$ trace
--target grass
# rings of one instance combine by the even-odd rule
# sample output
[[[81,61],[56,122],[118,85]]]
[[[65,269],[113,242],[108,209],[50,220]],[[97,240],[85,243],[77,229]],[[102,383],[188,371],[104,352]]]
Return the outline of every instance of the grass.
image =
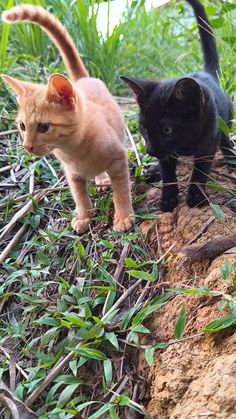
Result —
[[[41,419],[67,419],[75,417],[98,418],[104,414],[112,419],[128,417],[130,408],[149,418],[142,400],[135,397],[137,375],[144,385],[148,366],[153,362],[155,351],[161,351],[184,336],[187,313],[185,304],[177,316],[172,340],[163,342],[154,337],[147,324],[150,315],[159,311],[178,294],[192,293],[210,300],[220,297],[211,290],[197,287],[167,290],[161,283],[172,253],[172,248],[157,260],[158,242],[150,244],[148,234],[144,235],[140,221],[148,219],[155,224],[157,207],[147,202],[146,193],[138,189],[142,176],[134,152],[128,151],[133,181],[133,201],[138,222],[132,232],[125,234],[110,232],[113,211],[111,193],[98,193],[94,185],[90,185],[90,194],[96,208],[93,229],[80,238],[70,227],[74,205],[57,161],[51,158],[36,160],[23,152],[21,142],[17,134],[0,136],[0,167],[5,169],[0,175],[0,182],[9,185],[1,187],[0,206],[0,236],[15,214],[21,215],[1,241],[1,252],[5,250],[22,228],[22,234],[0,266],[0,351],[1,355],[0,378],[11,385],[12,394],[24,401],[23,410],[27,411],[25,403],[34,410]],[[93,3],[50,0],[46,5],[67,25],[92,75],[102,77],[114,94],[126,92],[118,76],[123,74],[141,77],[164,78],[201,68],[195,23],[188,19],[189,13],[183,3],[172,3],[171,7],[147,13],[142,3],[134,5],[126,13],[126,17],[105,40],[96,29],[96,9]],[[57,53],[48,40],[36,26],[23,24],[13,26],[1,25],[1,71],[30,80],[44,81],[52,71],[65,71]],[[217,3],[207,8],[216,29],[221,58],[221,81],[231,95],[235,90],[235,25],[230,17],[229,3]],[[212,333],[235,323],[235,292],[220,295],[222,310],[228,309],[230,314],[205,325],[204,333]],[[1,131],[14,129],[15,101],[1,84]],[[151,163],[137,130],[137,113],[127,112],[126,118],[144,168]],[[222,269],[222,279],[235,287],[235,265],[226,260]],[[235,190],[216,182],[212,174],[211,188],[225,195],[226,199],[235,199]],[[147,360],[147,367],[140,371],[136,361],[141,350]],[[221,208],[213,204],[212,211],[218,222],[224,222]],[[7,410],[2,408],[0,416],[9,419]],[[1,10],[11,6],[10,1],[0,4]],[[23,211],[27,204],[31,211]],[[88,14],[90,3],[93,9]]]

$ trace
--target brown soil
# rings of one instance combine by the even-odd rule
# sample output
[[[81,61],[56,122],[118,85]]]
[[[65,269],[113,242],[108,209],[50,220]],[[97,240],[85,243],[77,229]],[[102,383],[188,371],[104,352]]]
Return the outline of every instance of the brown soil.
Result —
[[[156,351],[154,362],[149,372],[150,398],[147,409],[152,417],[158,419],[217,418],[230,419],[236,418],[236,332],[234,327],[229,328],[215,334],[198,336],[205,324],[230,313],[219,309],[220,297],[207,298],[198,296],[182,294],[176,296],[151,318],[148,325],[155,342],[168,341],[173,338],[175,323],[183,303],[187,305],[187,324],[183,338],[180,342],[172,344],[164,351]],[[236,215],[227,204],[227,196],[221,192],[209,191],[209,200],[215,204],[220,204],[224,214],[224,221],[220,222],[215,219],[211,220],[213,211],[208,207],[201,209],[190,209],[185,205],[186,189],[192,164],[188,161],[179,165],[179,178],[182,190],[181,201],[177,209],[172,213],[160,213],[157,222],[147,221],[141,225],[143,232],[148,235],[150,244],[155,250],[157,258],[174,243],[174,247],[168,257],[168,262],[161,279],[164,288],[177,287],[192,288],[202,286],[208,287],[213,291],[229,293],[234,289],[232,281],[227,283],[222,278],[221,268],[226,257],[231,261],[236,259],[236,250],[229,254],[223,254],[213,260],[207,260],[190,265],[181,252],[181,248],[198,235],[193,243],[204,243],[218,236],[224,236],[236,231]],[[236,186],[236,175],[229,169],[221,165],[218,158],[212,175],[215,179],[235,192]],[[150,201],[156,201],[160,194],[159,188],[145,187]],[[205,231],[201,233],[201,227],[209,221]],[[140,361],[140,367],[147,365],[142,357]]]

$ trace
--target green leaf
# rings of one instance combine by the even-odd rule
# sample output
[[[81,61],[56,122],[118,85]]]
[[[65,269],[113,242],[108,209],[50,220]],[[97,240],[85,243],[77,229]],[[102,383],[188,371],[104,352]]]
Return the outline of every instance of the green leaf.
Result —
[[[187,305],[183,304],[178,318],[176,322],[174,333],[174,335],[176,339],[180,339],[182,336],[183,335],[186,323],[186,306]]]
[[[169,343],[164,342],[160,342],[154,345],[154,349],[166,349],[169,345]]]
[[[78,370],[77,365],[77,360],[72,360],[69,362],[69,366],[71,370],[75,377],[77,374],[77,368]]]
[[[82,382],[81,379],[76,376],[68,375],[60,375],[54,379],[54,382],[60,382],[62,384],[80,384]]]
[[[81,241],[79,241],[78,244],[78,248],[80,257],[83,259],[86,255],[85,249]]]
[[[42,324],[58,327],[61,325],[61,321],[58,319],[57,319],[50,317],[46,317],[39,319],[33,322],[37,324]]]
[[[143,322],[143,320],[155,311],[161,307],[169,300],[172,295],[172,293],[166,293],[159,296],[148,302],[140,312],[133,318],[132,325],[133,326],[137,325]]]
[[[116,414],[115,408],[111,405],[109,409],[110,419],[120,419],[117,413]]]
[[[148,281],[153,282],[154,280],[151,274],[147,272],[143,271],[135,270],[128,270],[127,273],[131,276],[135,278],[144,280]]]
[[[58,406],[63,407],[71,397],[72,395],[79,385],[79,383],[74,383],[76,384],[71,384],[66,387],[61,393],[58,400]]]
[[[218,119],[219,127],[223,133],[227,135],[230,134],[230,129],[227,124],[222,117],[219,116]]]
[[[213,213],[213,214],[218,221],[223,221],[224,219],[224,214],[220,206],[219,205],[210,203],[210,207]]]
[[[74,315],[75,316],[71,315],[67,315],[69,316],[64,316],[64,319],[77,326],[80,328],[86,328],[86,324],[81,318]]]
[[[142,304],[143,303],[140,303],[136,306],[132,307],[125,317],[123,319],[121,323],[120,328],[123,331],[125,331],[127,328],[130,321],[133,316],[140,308]]]
[[[119,349],[119,344],[116,336],[114,332],[109,332],[105,333],[105,338],[109,340],[113,346],[117,349]]]
[[[83,340],[86,340],[93,339],[98,336],[98,335],[101,330],[101,326],[99,325],[95,325],[93,326],[92,326],[90,330],[87,331],[83,337]]]
[[[131,327],[131,329],[133,332],[142,333],[150,333],[150,330],[146,328],[146,327],[141,324],[139,324],[133,327]]]
[[[138,268],[138,264],[131,258],[125,258],[125,264],[127,267],[136,268],[134,269]]]
[[[101,417],[104,413],[108,411],[111,405],[110,403],[107,403],[105,404],[96,412],[87,418],[90,419],[96,419],[101,418]]]
[[[153,348],[155,347],[149,347],[151,348],[146,348],[144,353],[145,357],[146,360],[149,366],[151,366],[153,362],[155,349]]]
[[[233,195],[227,187],[223,185],[216,182],[208,182],[207,185],[208,188],[212,190],[215,190],[221,192],[231,193]]]
[[[120,394],[117,398],[117,403],[121,406],[125,406],[129,405],[130,401],[130,398],[122,394]]]
[[[218,331],[229,327],[235,323],[236,321],[236,315],[228,315],[230,316],[225,316],[221,317],[218,319],[211,322],[204,327],[203,330],[206,333],[213,333]]]
[[[171,291],[177,294],[187,294],[198,295],[211,296],[209,288],[201,287],[197,289],[177,288],[171,288],[167,290],[170,291]]]
[[[79,405],[77,405],[76,410],[77,408],[77,412],[79,412],[86,408],[87,407],[93,404],[95,404],[98,402],[96,401],[89,401],[85,402]]]
[[[71,348],[70,350],[84,357],[99,360],[104,360],[107,358],[104,353],[96,349],[88,347],[82,347],[78,348]]]
[[[106,359],[105,361],[104,359],[103,366],[104,370],[104,374],[107,386],[110,386],[112,382],[112,364],[110,359]]]

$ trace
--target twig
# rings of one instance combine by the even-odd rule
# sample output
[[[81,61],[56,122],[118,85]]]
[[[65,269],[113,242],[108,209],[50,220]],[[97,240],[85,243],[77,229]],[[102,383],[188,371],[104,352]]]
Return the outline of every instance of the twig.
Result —
[[[143,166],[142,165],[137,149],[136,145],[134,141],[131,133],[127,125],[126,126],[126,130],[130,141],[134,151],[137,161],[139,166]]]
[[[16,188],[18,185],[18,183],[0,183],[0,189],[12,188]]]
[[[183,247],[180,251],[185,254],[187,258],[186,262],[192,263],[197,261],[201,261],[207,259],[213,258],[221,254],[225,251],[235,246],[236,246],[236,234],[231,234],[233,235],[223,236],[217,237],[203,244],[195,244]]]
[[[198,231],[192,238],[192,239],[187,242],[185,246],[187,246],[191,244],[199,238],[205,231],[210,224],[215,220],[215,216],[213,216],[209,218],[201,227]]]
[[[211,173],[214,173],[220,176],[233,181],[236,182],[236,176],[231,175],[224,173],[221,172],[221,173],[217,170],[215,169],[210,170],[213,172]]]
[[[121,391],[125,388],[126,384],[128,381],[128,377],[126,374],[125,376],[120,378],[118,382],[112,387],[104,397],[102,401],[104,402],[102,403],[106,403],[114,401],[116,397],[116,395],[120,394]],[[110,399],[110,397],[109,397],[111,393],[113,394]]]
[[[0,173],[2,173],[2,172],[10,170],[12,167],[11,165],[7,165],[7,166],[0,168]]]
[[[29,193],[32,194],[33,194],[34,190],[35,180],[35,169],[33,168],[30,174],[29,185]]]
[[[118,283],[122,272],[124,267],[124,260],[126,257],[129,251],[130,247],[130,243],[128,241],[123,248],[122,252],[121,253],[120,258],[117,264],[116,269],[113,276],[114,280]],[[110,295],[112,291],[109,291],[107,295],[106,300],[103,307],[102,313],[103,317],[106,313],[107,306],[109,299]]]
[[[10,231],[14,226],[18,220],[22,218],[25,214],[31,211],[33,207],[33,203],[32,201],[28,201],[19,211],[15,213],[11,220],[5,227],[0,236],[0,240],[2,240]],[[42,193],[37,193],[34,198],[36,202],[37,204],[41,198],[44,196],[44,193],[40,192]]]
[[[18,129],[13,129],[11,130],[0,132],[0,137],[5,137],[5,136],[14,134],[19,132]]]
[[[44,157],[43,160],[46,164],[50,170],[53,176],[58,180],[58,176],[54,168],[53,167],[48,161],[46,157]]]
[[[24,375],[24,379],[25,377],[27,381],[28,380],[28,376],[25,372],[19,365],[19,364],[15,362],[16,368],[22,375],[23,377]],[[0,352],[1,352],[5,355],[8,360],[10,360],[10,355],[1,345],[0,347]]]
[[[205,333],[203,332],[199,332],[199,333],[185,337],[186,338],[177,339],[173,339],[166,342],[165,342],[167,346],[172,345],[176,343],[180,343],[184,341],[192,340],[192,339],[201,337],[205,335]],[[141,345],[143,344],[138,345],[130,342],[124,339],[120,338],[117,340],[132,347],[140,349],[147,349],[151,348],[156,345]]]
[[[27,224],[24,224],[14,236],[0,255],[0,265],[4,261],[15,246],[18,242],[22,235],[26,232],[29,227]]]
[[[13,356],[14,355],[10,355],[9,366],[10,385],[10,389],[13,393],[15,391],[16,385],[16,365],[15,360]]]
[[[52,193],[65,191],[69,189],[69,186],[63,186],[59,187],[56,187],[41,189],[38,190],[33,192],[32,194],[30,193],[25,194],[15,198],[11,198],[16,202],[20,202],[29,197],[34,196],[38,193],[44,193],[45,195],[52,194]],[[8,203],[4,203],[0,205],[0,209],[2,209],[6,207]]]

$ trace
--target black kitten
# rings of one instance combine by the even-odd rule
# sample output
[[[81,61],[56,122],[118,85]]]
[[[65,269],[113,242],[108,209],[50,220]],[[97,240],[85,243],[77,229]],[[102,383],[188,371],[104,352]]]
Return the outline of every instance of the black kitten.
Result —
[[[159,204],[162,211],[171,211],[178,205],[178,190],[176,174],[176,165],[178,156],[194,156],[194,166],[188,191],[187,202],[190,207],[201,206],[207,203],[205,192],[206,184],[218,143],[225,157],[236,160],[236,156],[229,138],[220,130],[218,122],[220,115],[229,125],[232,118],[232,106],[228,97],[222,90],[218,83],[217,74],[219,62],[214,36],[204,9],[199,0],[186,0],[192,6],[198,24],[204,59],[204,71],[194,73],[187,77],[165,81],[138,80],[133,78],[121,77],[135,93],[140,109],[140,131],[146,142],[147,153],[158,158],[160,167],[163,186],[161,199]],[[156,173],[158,177],[159,166],[156,166]],[[154,178],[152,169],[151,177]]]

